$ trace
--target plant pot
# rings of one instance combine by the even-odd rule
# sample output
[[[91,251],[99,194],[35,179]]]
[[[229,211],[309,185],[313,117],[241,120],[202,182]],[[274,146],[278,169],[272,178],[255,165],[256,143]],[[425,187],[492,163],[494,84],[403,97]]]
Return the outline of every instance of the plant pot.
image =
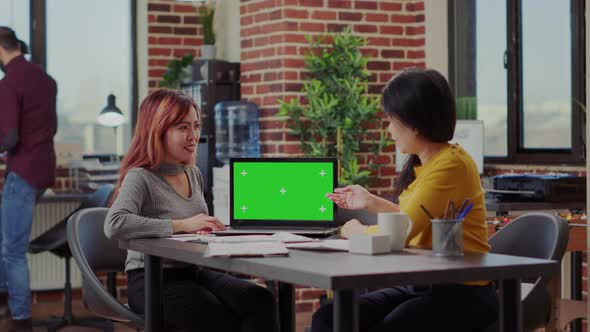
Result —
[[[210,60],[215,59],[216,52],[216,48],[215,45],[202,45],[201,48],[201,59],[206,60]]]

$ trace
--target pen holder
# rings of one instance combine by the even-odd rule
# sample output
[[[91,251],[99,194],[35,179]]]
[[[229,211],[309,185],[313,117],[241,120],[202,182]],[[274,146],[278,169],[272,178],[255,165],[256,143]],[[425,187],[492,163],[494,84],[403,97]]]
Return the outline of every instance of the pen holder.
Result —
[[[463,256],[463,247],[462,224],[459,220],[455,220],[431,219],[432,229],[432,245],[433,251],[435,256]]]

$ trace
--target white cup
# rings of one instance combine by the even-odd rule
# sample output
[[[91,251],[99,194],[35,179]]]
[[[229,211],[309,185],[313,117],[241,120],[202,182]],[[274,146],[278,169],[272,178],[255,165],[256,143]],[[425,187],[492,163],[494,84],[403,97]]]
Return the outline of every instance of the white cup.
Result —
[[[390,239],[390,251],[399,251],[403,250],[407,238],[412,228],[413,223],[407,214],[398,212],[387,213],[378,213],[377,219],[379,228],[379,234],[388,235]]]

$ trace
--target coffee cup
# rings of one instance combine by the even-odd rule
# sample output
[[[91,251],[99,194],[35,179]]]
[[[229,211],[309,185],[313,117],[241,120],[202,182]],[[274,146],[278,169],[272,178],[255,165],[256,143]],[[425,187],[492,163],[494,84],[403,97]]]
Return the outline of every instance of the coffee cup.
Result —
[[[389,236],[390,242],[390,251],[401,251],[405,246],[406,240],[412,228],[413,223],[407,214],[399,212],[389,212],[385,213],[378,213],[377,220],[379,228],[379,234],[385,235]]]

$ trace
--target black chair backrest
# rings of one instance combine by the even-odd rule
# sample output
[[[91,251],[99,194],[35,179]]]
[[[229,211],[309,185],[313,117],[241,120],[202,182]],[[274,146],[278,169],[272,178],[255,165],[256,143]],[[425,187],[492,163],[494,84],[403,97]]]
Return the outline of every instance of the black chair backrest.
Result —
[[[519,217],[508,223],[488,240],[491,247],[490,253],[494,253],[535,258],[555,260],[561,262],[566,250],[569,237],[569,231],[567,223],[563,218],[549,213],[536,212],[526,214]]]
[[[89,266],[95,273],[100,272],[119,272],[123,270],[127,255],[127,251],[118,247],[117,241],[107,238],[104,232],[104,223],[108,209],[104,208],[97,209],[94,208],[90,209],[84,209],[79,212],[84,212],[81,216],[82,220],[78,222],[76,230],[81,251]]]
[[[83,279],[83,298],[88,309],[98,315],[120,321],[132,322],[136,326],[143,326],[143,318],[131,311],[115,299],[102,285],[96,276],[95,272],[104,272],[123,271],[127,252],[119,248],[117,242],[109,239],[104,234],[103,227],[108,210],[107,208],[88,208],[75,213],[70,219],[67,226],[67,237],[71,252],[82,273]]]

